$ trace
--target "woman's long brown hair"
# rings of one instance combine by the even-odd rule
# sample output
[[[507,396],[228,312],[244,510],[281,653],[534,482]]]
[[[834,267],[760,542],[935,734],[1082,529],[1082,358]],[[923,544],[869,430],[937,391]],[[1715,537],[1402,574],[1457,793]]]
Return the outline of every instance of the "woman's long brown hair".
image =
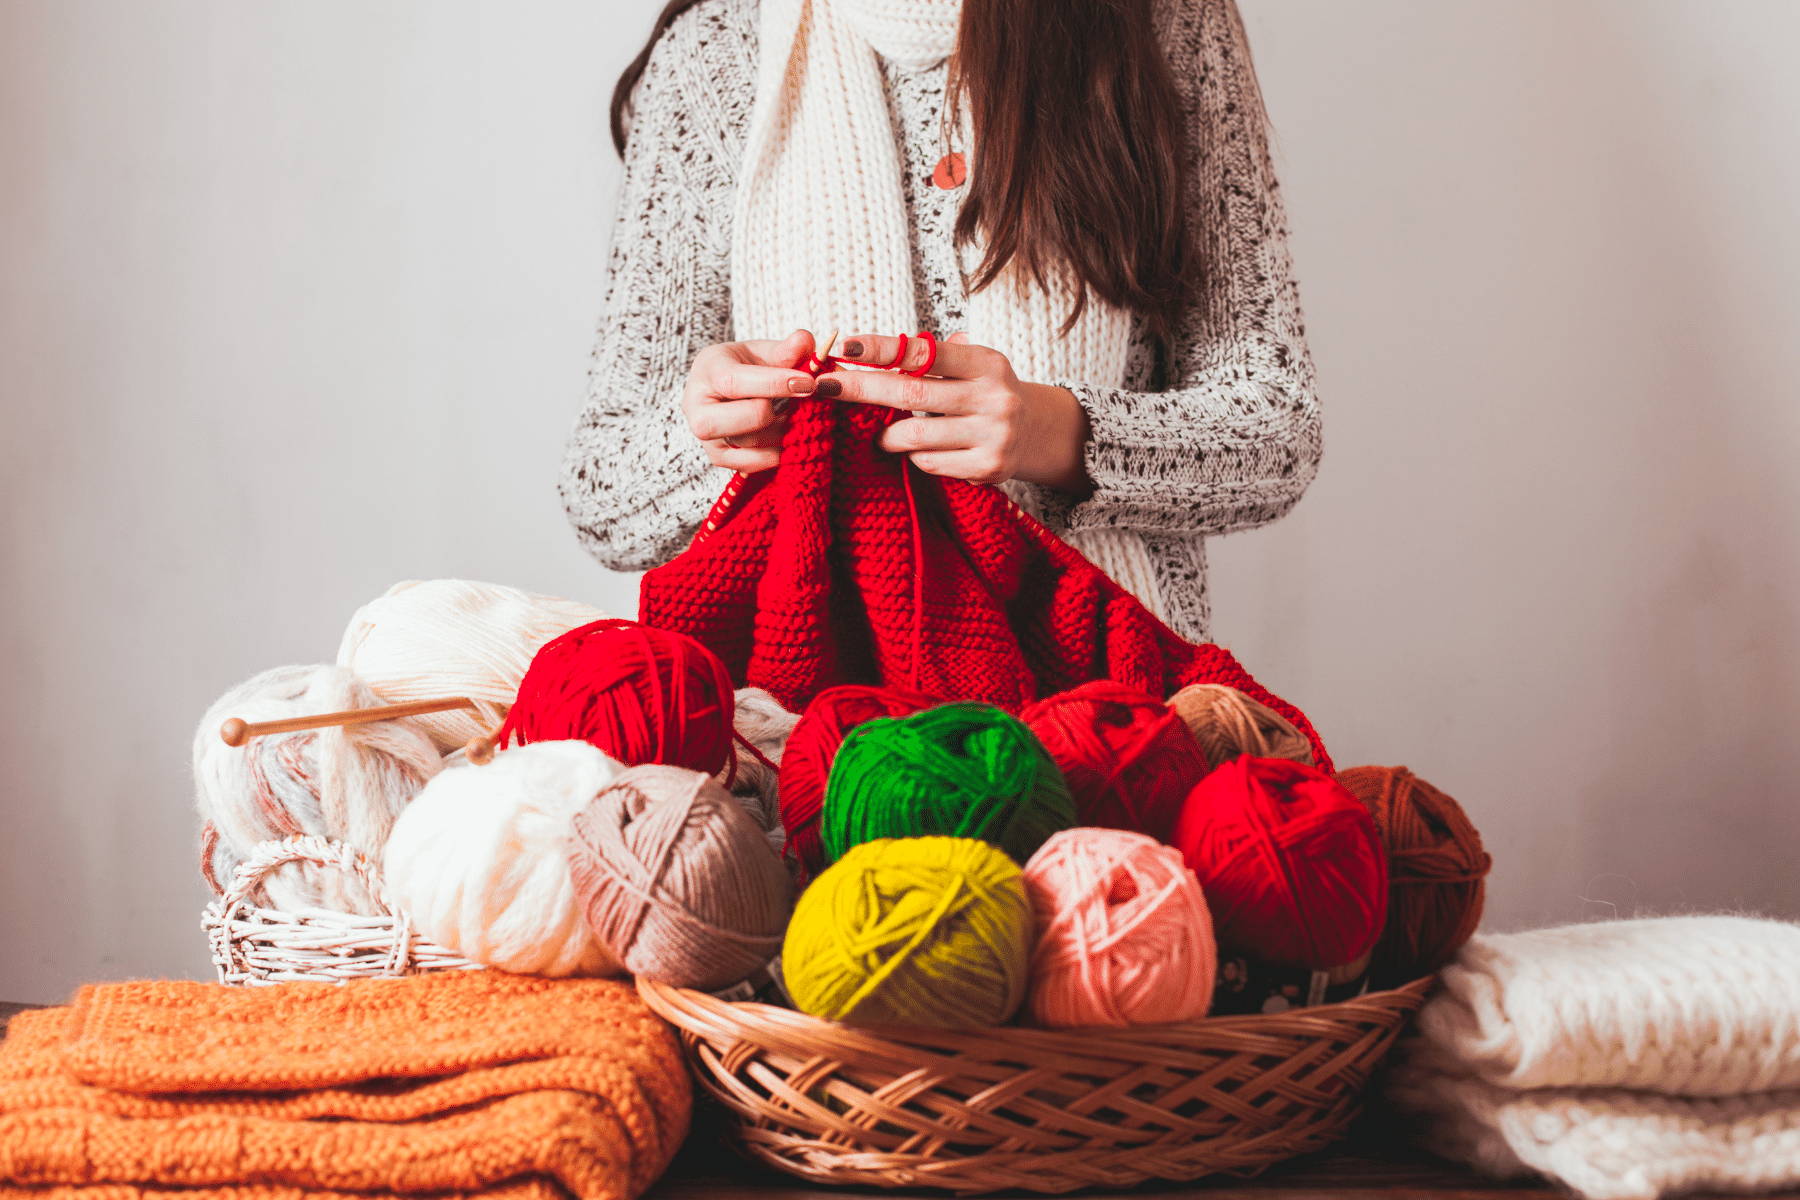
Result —
[[[979,152],[955,226],[959,245],[977,241],[986,248],[967,283],[971,291],[1002,283],[1010,272],[1043,286],[1063,270],[1080,286],[1064,332],[1093,297],[1136,314],[1158,340],[1166,340],[1197,287],[1198,257],[1186,224],[1183,118],[1172,75],[1152,24],[1152,0],[965,0],[950,80],[951,119],[966,108]],[[671,0],[659,15],[645,48],[624,71],[613,94],[611,116],[615,147],[624,152],[631,97],[656,42],[676,18],[699,0]]]

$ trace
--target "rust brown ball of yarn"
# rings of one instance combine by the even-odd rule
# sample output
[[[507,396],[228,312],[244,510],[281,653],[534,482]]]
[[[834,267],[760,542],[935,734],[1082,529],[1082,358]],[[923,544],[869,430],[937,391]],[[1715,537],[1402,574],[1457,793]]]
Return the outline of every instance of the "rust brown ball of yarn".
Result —
[[[1235,688],[1217,684],[1194,684],[1177,691],[1167,703],[1190,728],[1205,754],[1210,769],[1241,755],[1283,759],[1315,766],[1311,743],[1287,718]]]
[[[1475,931],[1480,921],[1491,860],[1474,825],[1457,801],[1403,767],[1358,766],[1337,773],[1336,780],[1371,810],[1390,858],[1390,894],[1387,921],[1375,951],[1374,975],[1381,984],[1401,983],[1434,972],[1450,960]]]

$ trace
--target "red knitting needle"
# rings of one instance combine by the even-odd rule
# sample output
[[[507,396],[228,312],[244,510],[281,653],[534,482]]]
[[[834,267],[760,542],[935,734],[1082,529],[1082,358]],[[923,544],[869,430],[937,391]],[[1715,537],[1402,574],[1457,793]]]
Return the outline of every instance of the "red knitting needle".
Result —
[[[476,702],[468,698],[454,697],[418,701],[252,723],[233,717],[224,721],[220,728],[221,739],[229,746],[237,747],[254,737],[328,727],[360,724],[459,709],[475,709]]]

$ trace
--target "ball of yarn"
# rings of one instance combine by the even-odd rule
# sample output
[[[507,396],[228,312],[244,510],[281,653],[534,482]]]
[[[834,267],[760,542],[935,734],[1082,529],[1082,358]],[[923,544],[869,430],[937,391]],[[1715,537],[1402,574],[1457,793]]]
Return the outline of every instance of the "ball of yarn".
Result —
[[[338,663],[355,671],[386,704],[459,696],[476,701],[477,708],[430,714],[417,718],[441,752],[450,752],[492,729],[505,717],[534,654],[551,639],[575,627],[603,618],[606,614],[586,604],[489,583],[456,579],[398,582],[382,596],[360,607],[350,620],[338,652]]]
[[[789,849],[809,870],[817,871],[825,862],[819,827],[830,769],[846,735],[863,722],[877,718],[903,717],[938,703],[924,694],[904,689],[858,685],[843,685],[825,689],[815,696],[791,732],[780,761],[779,792],[780,811]]]
[[[716,781],[697,772],[660,764],[626,768],[575,817],[569,853],[571,877],[591,930],[631,974],[685,987],[714,990],[736,983],[768,963],[780,949],[793,895],[786,868],[740,803]]]
[[[1173,841],[1198,879],[1209,904],[1220,949],[1281,965],[1324,969],[1348,963],[1372,950],[1386,915],[1388,881],[1386,859],[1375,824],[1365,807],[1338,783],[1315,768],[1287,760],[1244,755],[1218,766],[1189,793]]]
[[[787,989],[796,1006],[809,1014],[848,1023],[970,1028],[1003,1024],[1017,1011],[1026,991],[1033,920],[1020,869],[1007,855],[986,842],[966,838],[924,837],[880,840],[860,844],[820,874],[799,898],[783,944],[782,965]]]
[[[1479,835],[1463,808],[1452,798],[1402,767],[1362,766],[1340,772],[1335,778],[1372,813],[1387,852],[1390,884],[1387,921],[1375,951],[1375,972],[1385,981],[1402,982],[1430,973],[1447,963],[1477,929],[1483,910],[1486,876],[1492,864]]]
[[[732,765],[719,778],[742,803],[777,854],[784,849],[786,838],[779,805],[779,774],[790,735],[801,717],[785,708],[768,691],[758,688],[743,688],[736,691]]]
[[[1181,717],[1154,696],[1115,682],[1101,679],[1030,705],[1019,714],[1060,767],[1073,797],[1079,824],[1139,831],[1158,839],[1168,839],[1187,793],[1210,769],[1205,754]]]
[[[1285,759],[1309,765],[1315,763],[1311,743],[1288,719],[1234,687],[1214,684],[1194,684],[1177,691],[1167,703],[1188,726],[1212,767],[1240,755]]]
[[[232,716],[253,723],[379,705],[379,699],[353,673],[339,666],[282,666],[261,673],[227,691],[205,712],[196,731],[191,752],[197,805],[202,822],[202,873],[217,892],[227,886],[235,869],[261,842],[306,834],[324,836],[378,859],[396,817],[441,767],[439,752],[416,720],[409,718],[256,737],[234,748],[220,738],[220,725]],[[265,877],[262,893],[275,908],[319,907],[360,914],[380,914],[382,907],[357,880],[330,869],[292,863]]]
[[[985,839],[1024,863],[1051,834],[1075,824],[1073,801],[1059,769],[1036,737],[1016,718],[989,704],[963,702],[943,705],[901,718],[879,718],[865,722],[847,734],[830,771],[821,823],[822,840],[828,858],[836,860],[856,844],[881,838],[934,835]]]
[[[554,976],[614,974],[619,966],[590,930],[571,881],[568,848],[572,820],[624,767],[585,741],[541,742],[497,754],[489,765],[450,767],[433,779],[395,823],[383,857],[384,882],[392,900],[411,920],[418,934],[474,961],[515,973]]]
[[[585,740],[625,764],[664,763],[715,775],[730,763],[734,692],[725,666],[715,654],[690,637],[623,620],[600,620],[574,629],[547,643],[534,657],[498,736],[499,745],[573,739]]]
[[[1082,827],[1055,833],[1032,857],[1022,872],[1038,930],[1031,962],[1028,1010],[1034,1022],[1048,1026],[1125,1026],[1186,1021],[1205,1015],[1213,991],[1216,957],[1211,918],[1199,884],[1178,851],[1146,835],[1122,830]]]

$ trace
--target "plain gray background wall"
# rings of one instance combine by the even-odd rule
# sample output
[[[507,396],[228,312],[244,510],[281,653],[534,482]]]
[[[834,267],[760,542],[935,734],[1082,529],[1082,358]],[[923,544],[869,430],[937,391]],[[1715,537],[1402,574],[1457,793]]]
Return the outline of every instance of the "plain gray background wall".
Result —
[[[1800,233],[1800,87],[1791,71],[1800,7],[1785,0],[1243,0],[1277,139],[1328,429],[1319,482],[1288,521],[1214,544],[1217,632],[1266,682],[1308,708],[1342,763],[1407,762],[1466,802],[1496,855],[1490,919],[1499,926],[1693,907],[1800,913],[1794,862],[1800,770]],[[605,99],[659,4],[651,0],[432,1],[5,0],[0,9],[0,517],[5,526],[0,708],[0,999],[51,1001],[88,978],[207,973],[186,763],[193,722],[218,692],[265,665],[329,659],[351,609],[402,577],[466,576],[578,596],[630,615],[635,587],[586,561],[562,518],[552,485],[598,314],[617,167],[605,138]]]

